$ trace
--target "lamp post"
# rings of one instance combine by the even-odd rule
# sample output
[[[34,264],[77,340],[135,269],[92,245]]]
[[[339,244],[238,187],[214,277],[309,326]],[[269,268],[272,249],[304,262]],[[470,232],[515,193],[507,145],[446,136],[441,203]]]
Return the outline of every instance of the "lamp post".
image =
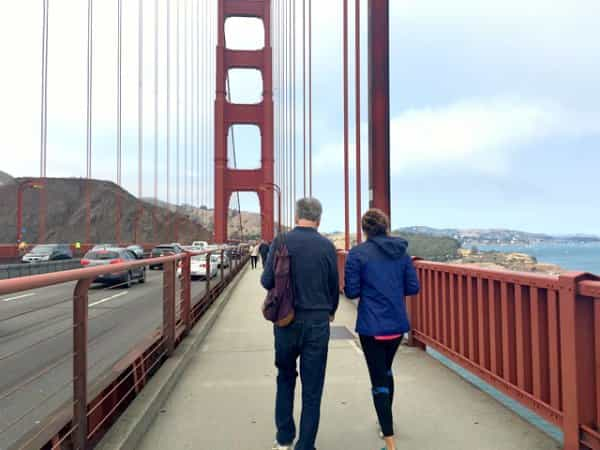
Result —
[[[45,187],[45,182],[41,179],[34,180],[31,180],[20,182],[17,188],[17,243],[21,242],[23,238],[23,193],[25,189],[29,188],[41,191],[40,192],[40,197],[45,194],[42,192]],[[45,219],[41,217],[45,212],[40,209],[40,218],[39,225],[40,227],[38,239],[38,243],[45,241]]]
[[[266,191],[267,190],[271,190],[277,193],[278,197],[278,234],[281,234],[282,230],[282,221],[281,223],[282,215],[282,194],[280,186],[275,183],[267,183],[262,184],[261,188]]]

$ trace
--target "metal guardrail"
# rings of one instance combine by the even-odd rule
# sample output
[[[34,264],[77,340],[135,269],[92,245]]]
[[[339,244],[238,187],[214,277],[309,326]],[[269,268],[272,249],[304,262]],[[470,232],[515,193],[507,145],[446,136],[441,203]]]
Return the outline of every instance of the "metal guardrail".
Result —
[[[600,278],[584,273],[568,273],[556,276],[486,269],[462,265],[446,264],[414,260],[422,291],[416,296],[406,298],[412,328],[410,344],[420,348],[431,347],[561,429],[564,434],[564,450],[590,449],[600,450]],[[343,270],[347,253],[338,252],[338,266]],[[340,287],[343,291],[343,276]]]
[[[28,344],[25,349],[0,356],[4,360],[17,356],[66,332],[72,332],[73,350],[56,363],[44,368],[35,376],[25,379],[17,386],[0,393],[0,398],[16,395],[29,384],[58,367],[58,363],[69,362],[72,366],[72,378],[64,380],[67,387],[72,385],[72,400],[40,422],[16,443],[18,449],[60,448],[72,448],[79,450],[91,448],[142,388],[163,362],[173,354],[174,350],[196,323],[248,261],[248,249],[242,246],[238,251],[238,257],[232,258],[228,270],[221,266],[217,276],[212,279],[206,276],[204,293],[192,299],[191,278],[191,257],[206,253],[208,265],[206,273],[210,273],[210,252],[187,253],[106,266],[99,266],[31,276],[0,280],[0,295],[15,294],[30,290],[72,282],[76,282],[71,298],[65,302],[72,304],[72,323],[68,328],[39,342]],[[160,289],[162,296],[162,322],[158,329],[150,328],[143,340],[128,350],[128,354],[110,368],[110,374],[95,381],[91,380],[89,354],[98,337],[91,339],[90,322],[107,313],[103,312],[95,316],[90,315],[89,290],[92,281],[100,275],[126,272],[152,263],[161,263],[164,269]],[[35,404],[27,413],[4,428],[9,429],[36,409]],[[17,312],[12,317],[39,312],[42,308],[36,306],[25,313]],[[42,404],[57,393],[53,393],[41,400]],[[177,276],[177,266],[181,267],[181,275]],[[10,320],[11,315],[3,320]]]
[[[53,261],[38,263],[30,263],[10,264],[0,265],[0,280],[7,279],[58,272],[80,268],[82,267],[79,259],[72,259],[68,260]]]

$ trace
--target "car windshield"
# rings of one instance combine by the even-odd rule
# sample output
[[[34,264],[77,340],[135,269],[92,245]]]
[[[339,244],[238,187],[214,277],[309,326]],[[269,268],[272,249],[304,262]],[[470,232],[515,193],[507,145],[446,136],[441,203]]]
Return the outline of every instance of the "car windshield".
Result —
[[[35,247],[34,247],[31,252],[33,254],[45,254],[50,253],[55,249],[58,247],[54,245],[40,245]]]
[[[191,259],[194,261],[198,262],[202,262],[206,261],[206,255],[196,255],[198,256],[193,256]]]
[[[93,252],[88,252],[84,257],[85,259],[98,260],[108,260],[117,259],[120,257],[119,253],[112,251],[91,251]]]
[[[169,246],[170,247],[157,247],[153,249],[153,252],[174,252],[175,250],[174,248]]]

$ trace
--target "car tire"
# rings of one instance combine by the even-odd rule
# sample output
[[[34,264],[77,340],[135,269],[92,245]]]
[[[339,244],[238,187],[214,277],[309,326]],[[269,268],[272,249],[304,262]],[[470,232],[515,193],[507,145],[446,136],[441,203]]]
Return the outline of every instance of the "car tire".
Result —
[[[144,268],[142,272],[142,275],[139,281],[140,284],[142,284],[146,282],[146,269]]]
[[[124,287],[127,289],[131,288],[132,284],[132,277],[131,272],[128,272],[126,278],[126,280],[124,284]]]

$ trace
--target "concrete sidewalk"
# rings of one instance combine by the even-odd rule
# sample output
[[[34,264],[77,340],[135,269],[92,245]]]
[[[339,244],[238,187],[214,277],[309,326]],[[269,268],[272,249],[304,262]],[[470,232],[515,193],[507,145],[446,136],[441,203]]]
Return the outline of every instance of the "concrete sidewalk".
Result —
[[[241,281],[217,323],[191,362],[157,418],[138,448],[144,450],[257,450],[270,449],[275,435],[273,420],[275,377],[272,328],[261,316],[259,309],[265,294],[259,284],[260,270],[249,270]],[[468,383],[422,351],[402,346],[395,362],[396,395],[395,410],[399,449],[419,450],[547,450],[561,448],[557,443],[491,398]],[[354,336],[346,332],[353,329],[357,309],[350,302],[342,300],[335,322],[332,334],[343,338],[331,340],[321,425],[317,445],[318,450],[378,450],[383,446],[376,433],[376,421],[370,393],[370,384],[363,356]],[[300,407],[299,391],[296,406]]]

